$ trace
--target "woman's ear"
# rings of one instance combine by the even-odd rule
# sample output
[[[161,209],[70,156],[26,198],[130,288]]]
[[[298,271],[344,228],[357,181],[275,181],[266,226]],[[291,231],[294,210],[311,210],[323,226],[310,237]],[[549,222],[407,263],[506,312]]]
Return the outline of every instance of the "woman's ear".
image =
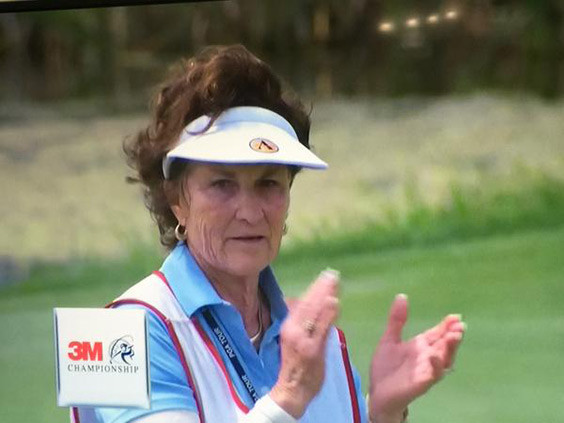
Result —
[[[188,205],[184,195],[180,192],[183,188],[181,183],[169,181],[164,181],[164,191],[169,205],[178,222],[184,222],[186,218],[186,210]]]
[[[176,204],[177,205],[171,205],[171,209],[176,218],[179,223],[183,224],[184,220],[185,222],[184,210],[180,205]]]

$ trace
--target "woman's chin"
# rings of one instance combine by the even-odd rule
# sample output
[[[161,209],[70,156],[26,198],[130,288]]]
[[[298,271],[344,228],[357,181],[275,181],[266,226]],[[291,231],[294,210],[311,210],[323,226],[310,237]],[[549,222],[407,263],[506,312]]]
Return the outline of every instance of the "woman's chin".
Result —
[[[243,277],[254,277],[260,273],[263,269],[269,265],[270,261],[265,257],[257,257],[257,255],[251,256],[243,254],[238,254],[238,255],[230,258],[226,263],[228,268],[228,272],[234,276]]]

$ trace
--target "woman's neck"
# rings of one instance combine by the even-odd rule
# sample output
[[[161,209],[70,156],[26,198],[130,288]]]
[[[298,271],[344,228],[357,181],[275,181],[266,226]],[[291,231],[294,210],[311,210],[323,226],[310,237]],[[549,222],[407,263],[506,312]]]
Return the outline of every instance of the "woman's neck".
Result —
[[[259,301],[258,274],[254,277],[235,277],[231,275],[221,274],[206,271],[206,275],[220,297],[225,300],[231,303],[240,312],[246,327],[247,321],[256,322],[258,313]]]
[[[259,287],[259,274],[246,276],[239,276],[231,275],[213,268],[199,261],[197,257],[194,257],[196,261],[220,297],[233,305],[240,312],[246,331],[249,336],[255,335],[259,329],[259,324],[258,313],[262,312],[263,321],[267,323],[267,317],[264,312],[264,307],[259,311],[261,305]]]

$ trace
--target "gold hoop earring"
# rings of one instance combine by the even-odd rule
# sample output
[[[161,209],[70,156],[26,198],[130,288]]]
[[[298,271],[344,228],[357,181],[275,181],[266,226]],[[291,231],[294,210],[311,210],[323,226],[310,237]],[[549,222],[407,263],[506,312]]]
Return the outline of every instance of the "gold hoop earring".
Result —
[[[175,228],[174,233],[177,240],[182,241],[186,240],[186,227],[181,225],[179,222]]]

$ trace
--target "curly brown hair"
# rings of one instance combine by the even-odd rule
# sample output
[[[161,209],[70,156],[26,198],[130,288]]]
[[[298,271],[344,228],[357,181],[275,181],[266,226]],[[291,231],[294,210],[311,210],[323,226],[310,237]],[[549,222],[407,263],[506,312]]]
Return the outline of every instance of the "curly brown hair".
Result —
[[[178,195],[180,183],[186,166],[185,161],[175,161],[171,167],[170,177],[166,182],[162,170],[162,161],[167,152],[174,146],[183,128],[191,121],[205,114],[215,119],[228,108],[239,106],[254,106],[266,108],[282,116],[292,125],[301,143],[309,149],[310,118],[303,105],[292,91],[283,86],[282,82],[269,66],[251,53],[242,45],[208,47],[193,57],[182,61],[174,68],[169,78],[160,88],[152,103],[152,119],[149,125],[135,136],[125,141],[123,147],[129,165],[135,172],[135,176],[126,178],[129,182],[142,184],[145,204],[159,228],[161,244],[170,249],[176,244],[174,231],[177,221],[170,207],[170,200]],[[289,167],[293,176],[300,170],[296,167]]]

